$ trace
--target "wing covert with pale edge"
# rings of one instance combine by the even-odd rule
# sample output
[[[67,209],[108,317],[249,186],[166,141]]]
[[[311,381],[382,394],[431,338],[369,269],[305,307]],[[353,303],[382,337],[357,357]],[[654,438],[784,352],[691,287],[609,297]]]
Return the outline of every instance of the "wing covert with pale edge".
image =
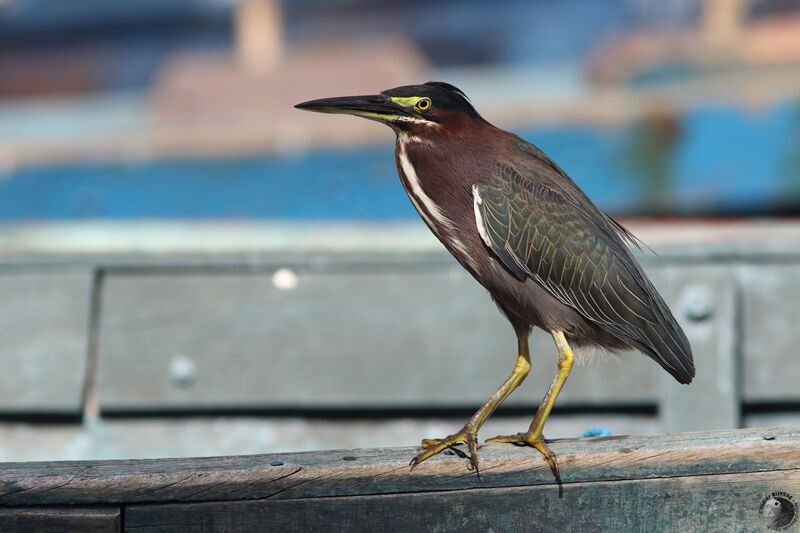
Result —
[[[578,311],[581,315],[627,343],[651,356],[681,382],[688,383],[695,373],[688,341],[665,304],[628,250],[616,229],[616,223],[591,203],[587,205],[545,179],[530,179],[509,164],[498,164],[497,170],[487,185],[473,187],[476,221],[482,239],[508,270],[522,282],[531,277],[562,303]]]

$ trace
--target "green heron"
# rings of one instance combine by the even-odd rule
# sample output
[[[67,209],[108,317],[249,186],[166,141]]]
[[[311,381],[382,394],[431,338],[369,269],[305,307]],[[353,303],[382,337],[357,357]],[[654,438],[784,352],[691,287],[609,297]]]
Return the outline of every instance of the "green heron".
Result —
[[[667,306],[628,248],[639,241],[626,229],[597,207],[560,167],[535,146],[513,134],[497,128],[481,117],[461,90],[444,82],[429,82],[422,85],[396,87],[376,95],[328,98],[297,104],[297,109],[359,116],[387,124],[396,132],[396,163],[403,186],[422,219],[450,253],[489,293],[516,333],[518,356],[511,375],[458,432],[442,439],[422,441],[423,451],[411,460],[412,467],[455,444],[467,443],[471,468],[477,470],[477,432],[492,413],[523,381],[531,368],[528,338],[533,325],[551,333],[559,351],[558,369],[527,432],[491,438],[487,442],[527,443],[542,452],[557,478],[559,474],[557,459],[544,440],[542,428],[573,366],[574,356],[570,346],[597,346],[611,350],[636,348],[657,362],[681,383],[689,384],[696,373],[688,340]]]

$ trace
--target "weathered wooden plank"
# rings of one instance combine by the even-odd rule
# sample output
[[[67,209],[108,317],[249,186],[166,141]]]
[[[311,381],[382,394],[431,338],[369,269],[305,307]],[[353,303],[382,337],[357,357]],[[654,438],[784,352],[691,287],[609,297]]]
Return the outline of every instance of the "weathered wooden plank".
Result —
[[[296,269],[296,287],[290,274],[287,279],[293,288],[282,290],[274,285],[272,272],[248,275],[108,275],[105,283],[100,343],[101,357],[101,406],[106,409],[159,409],[179,407],[359,407],[480,406],[509,374],[516,358],[516,345],[512,330],[481,287],[453,262],[428,271],[363,265],[346,270]],[[656,400],[656,365],[639,354],[618,360],[577,367],[558,402],[561,407],[573,404],[653,404]],[[528,382],[507,400],[508,405],[537,406],[554,373],[557,359],[553,339],[541,331],[533,336],[534,367]],[[175,379],[176,366],[189,376]]]
[[[798,329],[797,321],[800,316],[800,269],[797,262],[783,264],[757,264],[742,266],[737,269],[742,292],[742,321],[741,348],[743,355],[743,397],[747,401],[797,402],[800,398],[800,367],[797,363]]]
[[[3,335],[0,352],[0,411],[11,412],[18,411],[33,412],[80,413],[86,358],[91,273],[87,270],[83,272],[57,271],[42,273],[4,271],[0,272],[0,331]]]
[[[661,374],[659,415],[661,419],[661,431],[687,431],[737,428],[741,423],[741,399],[739,389],[741,366],[736,344],[738,337],[739,304],[730,270],[714,265],[677,266],[659,269],[659,280],[665,288],[663,295],[690,340],[696,367],[696,377],[689,386],[679,384],[666,372]]]
[[[121,508],[117,506],[95,506],[91,507],[36,507],[0,508],[0,530],[4,533],[27,533],[31,532],[42,533],[117,533],[121,531]]]
[[[533,486],[553,486],[553,476],[541,454],[534,449],[498,444],[480,447],[481,476],[467,470],[465,460],[451,455],[439,455],[411,470],[407,461],[418,451],[413,448],[338,450],[292,454],[186,459],[32,463],[0,463],[0,505],[45,505],[119,503],[157,503],[269,499],[274,500]],[[769,430],[745,430],[675,434],[651,436],[555,440],[550,445],[560,459],[563,484],[763,472],[797,471],[800,452],[800,428],[774,428]]]
[[[135,532],[202,532],[260,530],[288,532],[361,532],[367,525],[370,531],[521,531],[584,533],[618,531],[665,532],[764,531],[771,522],[759,509],[774,492],[785,492],[800,502],[800,469],[787,471],[657,478],[608,482],[566,483],[560,488],[555,484],[521,487],[442,491],[407,494],[348,496],[317,499],[273,500],[156,505],[133,505],[127,508],[125,530]]]

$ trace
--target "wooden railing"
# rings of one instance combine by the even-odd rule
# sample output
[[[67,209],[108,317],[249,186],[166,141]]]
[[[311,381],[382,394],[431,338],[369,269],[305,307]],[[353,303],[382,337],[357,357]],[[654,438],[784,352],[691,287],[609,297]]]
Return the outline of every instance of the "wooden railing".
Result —
[[[468,470],[465,461],[455,455],[439,455],[411,470],[407,463],[416,451],[410,448],[340,450],[304,453],[207,458],[0,464],[0,531],[206,532],[231,531],[329,532],[384,531],[465,531],[620,532],[763,531],[778,520],[793,521],[791,506],[800,504],[800,429],[774,428],[641,436],[555,440],[550,446],[560,458],[562,482],[557,484],[543,457],[532,448],[496,444],[480,446],[480,474]],[[783,504],[783,516],[768,508]]]

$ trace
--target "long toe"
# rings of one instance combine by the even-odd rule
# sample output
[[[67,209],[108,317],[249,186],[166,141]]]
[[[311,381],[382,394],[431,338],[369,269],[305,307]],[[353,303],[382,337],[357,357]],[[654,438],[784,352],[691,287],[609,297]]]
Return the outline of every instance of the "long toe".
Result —
[[[421,442],[421,446],[423,449],[427,449],[437,445],[445,440],[446,439],[423,439]],[[454,443],[457,444],[461,444],[459,443]]]
[[[518,433],[513,435],[497,436],[486,440],[486,442],[496,442],[528,445],[534,447],[544,455],[547,462],[556,479],[560,481],[560,470],[555,453],[545,444],[545,438],[541,435],[535,435],[528,433]]]
[[[462,428],[462,430],[443,439],[426,439],[422,441],[422,448],[425,450],[413,458],[410,463],[412,468],[427,459],[449,448],[461,443],[466,443],[469,451],[469,463],[472,469],[477,470],[478,466],[477,451],[477,436],[474,431]],[[466,457],[463,452],[459,455]]]
[[[519,443],[523,443],[533,445],[533,443],[529,441],[528,433],[518,433],[511,435],[502,435],[487,439],[485,442],[492,442],[511,443],[515,444]]]

